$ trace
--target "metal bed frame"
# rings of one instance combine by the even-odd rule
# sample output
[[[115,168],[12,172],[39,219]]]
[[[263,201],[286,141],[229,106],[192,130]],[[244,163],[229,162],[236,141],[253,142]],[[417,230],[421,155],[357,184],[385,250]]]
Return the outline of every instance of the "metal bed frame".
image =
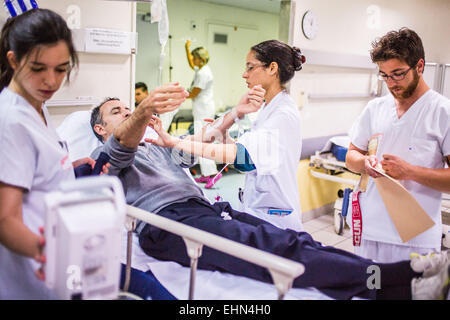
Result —
[[[194,300],[195,278],[198,260],[201,257],[203,245],[204,245],[268,269],[271,275],[278,294],[278,300],[284,299],[285,294],[292,288],[293,280],[305,272],[305,267],[300,263],[224,238],[205,231],[200,230],[141,209],[134,207],[128,205],[126,221],[125,225],[127,230],[127,254],[126,273],[124,291],[128,291],[130,280],[132,248],[132,234],[136,227],[137,219],[182,237],[186,245],[187,253],[191,261],[190,266],[191,270],[190,275],[189,296],[188,300]]]

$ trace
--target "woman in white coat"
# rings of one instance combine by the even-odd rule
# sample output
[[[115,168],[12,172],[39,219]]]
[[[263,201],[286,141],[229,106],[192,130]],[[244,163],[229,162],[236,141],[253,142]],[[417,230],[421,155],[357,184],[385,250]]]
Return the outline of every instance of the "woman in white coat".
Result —
[[[213,93],[213,74],[210,68],[207,64],[209,61],[209,53],[205,48],[201,47],[195,48],[191,53],[190,48],[191,42],[187,39],[185,46],[188,62],[191,68],[195,71],[195,75],[189,91],[188,99],[192,99],[192,107],[194,126],[194,133],[199,134],[203,128],[204,119],[214,119],[215,111],[215,107]],[[221,175],[217,176],[215,180],[211,180],[218,174],[216,163],[212,160],[200,157],[199,160],[201,177],[195,179],[197,182],[206,183],[206,188],[211,188],[218,179],[220,179]]]
[[[194,139],[182,140],[168,135],[160,130],[158,119],[153,119],[153,124],[160,137],[156,140],[147,140],[153,143],[182,150],[220,162],[231,163],[240,170],[247,172],[243,197],[243,211],[268,221],[281,228],[288,228],[298,231],[302,230],[300,201],[296,176],[302,148],[300,115],[297,106],[286,91],[285,86],[293,78],[295,71],[300,71],[305,60],[299,49],[276,40],[269,40],[253,46],[247,56],[245,70],[243,77],[246,81],[249,91],[232,111],[203,129],[207,134],[202,143]],[[232,124],[242,118],[245,114],[257,111],[260,107],[261,109],[251,131],[245,133],[235,142],[223,137]],[[225,144],[210,144],[205,142],[211,142],[218,139],[223,139]]]
[[[44,284],[43,264],[45,263],[43,230],[45,211],[44,197],[46,193],[57,190],[62,182],[75,178],[74,168],[87,163],[94,167],[95,161],[90,158],[83,158],[72,163],[69,157],[66,143],[61,140],[52,124],[45,104],[59,89],[64,79],[69,80],[71,71],[78,66],[78,57],[73,45],[71,32],[63,18],[53,11],[44,9],[34,9],[7,21],[1,30],[0,47],[0,146],[1,153],[0,160],[0,299],[53,299],[57,298]],[[157,100],[158,107],[151,112],[160,114],[178,107],[184,101],[185,93],[183,88],[177,86],[169,85],[167,89],[155,90],[155,94],[144,101],[140,107],[145,108]],[[107,173],[108,165],[104,165],[102,173]]]
[[[2,151],[0,164],[0,299],[37,299],[54,298],[39,279],[43,279],[42,265],[45,261],[43,254],[44,239],[39,228],[43,226],[45,209],[44,198],[45,193],[56,189],[62,181],[75,178],[73,165],[69,160],[68,153],[64,143],[60,140],[50,120],[48,112],[43,103],[52,97],[59,88],[65,78],[69,79],[70,72],[79,62],[72,43],[71,33],[62,17],[49,10],[37,9],[8,20],[3,27],[1,36],[0,77],[0,107],[2,115],[0,119],[0,147]],[[82,163],[92,163],[94,160],[85,158]]]

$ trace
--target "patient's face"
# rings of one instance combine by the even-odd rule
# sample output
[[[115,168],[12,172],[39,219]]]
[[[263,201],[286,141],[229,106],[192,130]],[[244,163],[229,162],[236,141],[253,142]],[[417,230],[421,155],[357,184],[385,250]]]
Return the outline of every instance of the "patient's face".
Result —
[[[105,141],[113,133],[115,128],[116,128],[126,119],[131,115],[131,111],[129,107],[124,103],[120,101],[116,100],[112,100],[105,103],[101,108],[102,119],[104,123],[103,130],[104,128],[104,132],[103,136]]]

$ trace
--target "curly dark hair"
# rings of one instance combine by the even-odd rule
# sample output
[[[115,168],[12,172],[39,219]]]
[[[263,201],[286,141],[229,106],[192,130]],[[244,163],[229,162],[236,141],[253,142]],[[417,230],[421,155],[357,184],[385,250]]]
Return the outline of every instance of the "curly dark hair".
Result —
[[[293,78],[296,71],[300,71],[302,69],[302,65],[306,60],[302,54],[300,49],[296,47],[292,47],[278,40],[267,40],[250,48],[254,52],[257,59],[262,62],[265,67],[267,67],[273,62],[278,63],[280,84],[283,85]]]
[[[386,61],[390,59],[398,59],[407,63],[410,67],[414,67],[421,58],[425,61],[425,55],[422,41],[415,31],[405,27],[395,31],[391,31],[382,37],[376,40],[372,44],[372,49],[370,52],[371,58],[374,63],[379,62]]]

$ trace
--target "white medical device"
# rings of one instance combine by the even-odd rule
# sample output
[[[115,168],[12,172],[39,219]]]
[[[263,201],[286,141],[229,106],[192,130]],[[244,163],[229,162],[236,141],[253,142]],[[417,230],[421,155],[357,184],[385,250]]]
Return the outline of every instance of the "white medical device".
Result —
[[[122,237],[126,211],[126,205],[122,185],[116,177],[106,176],[90,177],[82,178],[61,185],[60,190],[48,194],[45,199],[47,208],[45,226],[45,236],[46,242],[45,249],[46,259],[45,270],[47,287],[53,290],[60,299],[118,299],[120,275],[120,261],[122,246]]]

